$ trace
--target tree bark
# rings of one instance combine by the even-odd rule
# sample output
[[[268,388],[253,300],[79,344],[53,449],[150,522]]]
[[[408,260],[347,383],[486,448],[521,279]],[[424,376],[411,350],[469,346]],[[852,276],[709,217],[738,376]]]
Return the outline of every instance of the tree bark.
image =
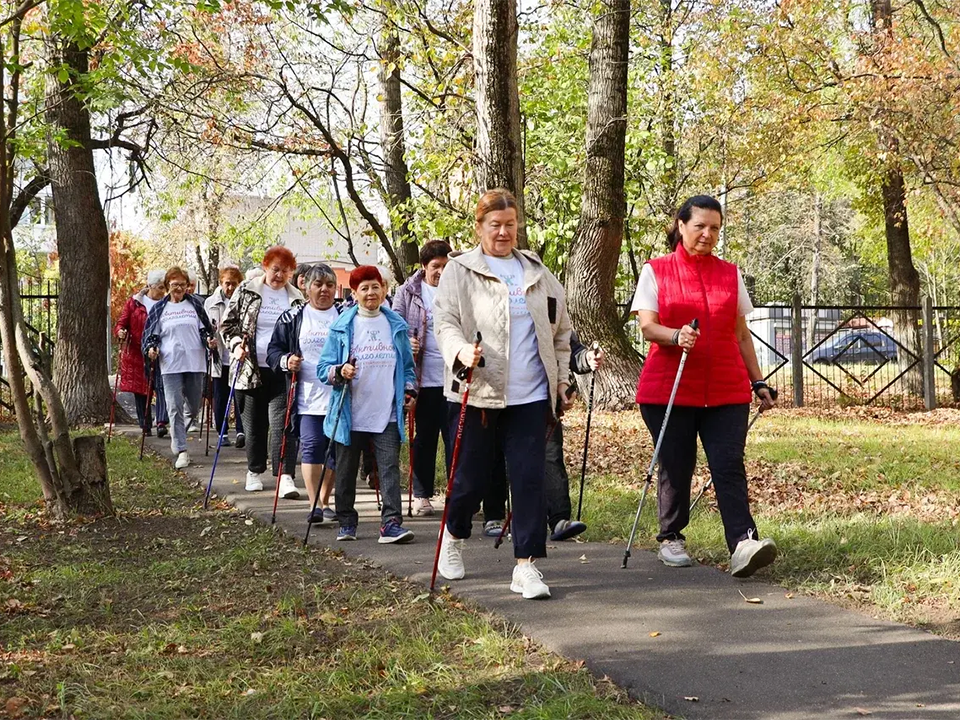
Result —
[[[597,374],[597,393],[593,401],[599,408],[614,409],[632,407],[640,364],[639,356],[624,332],[618,316],[614,290],[623,237],[626,207],[624,187],[625,137],[627,121],[627,84],[630,0],[606,0],[594,25],[589,64],[588,112],[586,132],[586,168],[580,221],[574,237],[566,275],[567,303],[574,325],[584,343],[598,341],[608,354],[604,369]]]
[[[520,248],[528,248],[524,209],[524,164],[517,78],[517,55],[518,25],[516,11],[516,0],[476,0],[474,9],[473,42],[475,85],[475,99],[477,110],[477,154],[476,183],[480,192],[499,187],[509,189],[517,198],[519,214],[518,244]]]
[[[661,180],[662,184],[658,209],[666,225],[670,223],[677,208],[677,195],[678,161],[676,143],[676,120],[675,95],[673,85],[673,5],[671,0],[660,0],[661,24],[658,41],[660,53],[661,110],[659,114],[661,147],[666,163]]]
[[[57,346],[54,359],[54,376],[69,423],[101,423],[108,420],[111,396],[108,380],[107,335],[107,304],[110,280],[108,232],[98,191],[91,141],[90,112],[81,99],[78,80],[88,72],[88,55],[75,44],[50,37],[48,41],[49,60],[54,68],[67,67],[71,76],[62,83],[55,71],[49,74],[46,102],[46,116],[49,127],[47,140],[61,278]]]
[[[381,87],[380,112],[381,121],[380,130],[387,201],[390,219],[391,235],[400,261],[408,274],[412,273],[419,260],[418,246],[411,229],[411,205],[412,193],[405,156],[404,126],[402,112],[401,78],[399,65],[400,55],[400,41],[395,27],[387,21],[381,43],[379,76]]]
[[[811,305],[817,306],[819,298],[822,240],[823,231],[822,226],[822,198],[818,192],[815,197],[814,236],[814,247],[811,268],[811,277],[810,300]],[[807,327],[807,335],[806,350],[808,351],[815,345],[817,335],[818,311],[815,307]]]

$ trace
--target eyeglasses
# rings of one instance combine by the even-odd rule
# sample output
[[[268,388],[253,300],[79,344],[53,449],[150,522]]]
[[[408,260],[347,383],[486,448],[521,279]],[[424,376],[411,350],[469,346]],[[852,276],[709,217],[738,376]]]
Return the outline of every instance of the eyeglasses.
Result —
[[[169,282],[169,288],[172,289],[177,288],[182,289],[187,287],[187,283],[182,282],[178,283],[171,282],[170,284]]]

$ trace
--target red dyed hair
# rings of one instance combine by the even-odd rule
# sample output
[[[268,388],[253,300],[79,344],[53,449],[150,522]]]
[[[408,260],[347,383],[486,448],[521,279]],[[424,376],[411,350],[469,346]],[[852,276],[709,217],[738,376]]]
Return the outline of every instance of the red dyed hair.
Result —
[[[164,280],[164,288],[169,290],[169,283],[176,278],[180,278],[189,284],[190,279],[186,271],[178,266],[174,266],[169,268],[166,272]]]
[[[477,224],[481,223],[486,215],[491,212],[507,210],[512,207],[519,214],[518,204],[516,198],[511,191],[503,188],[495,188],[485,192],[480,198],[476,207],[475,214],[475,220]]]
[[[275,263],[279,264],[282,268],[291,272],[295,271],[297,266],[297,262],[293,253],[288,249],[280,245],[276,245],[269,248],[264,255],[262,263],[262,267],[266,269]]]
[[[370,265],[356,267],[350,274],[349,279],[349,283],[352,290],[356,291],[360,284],[365,281],[375,280],[383,286],[384,282],[383,278],[377,267]]]

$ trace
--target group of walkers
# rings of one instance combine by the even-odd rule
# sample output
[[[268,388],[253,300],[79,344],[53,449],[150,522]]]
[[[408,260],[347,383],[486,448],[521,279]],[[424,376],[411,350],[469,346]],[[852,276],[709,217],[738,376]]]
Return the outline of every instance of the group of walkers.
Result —
[[[350,273],[351,301],[337,303],[337,276],[327,264],[298,265],[292,252],[280,245],[267,250],[261,273],[244,281],[237,267],[223,268],[218,289],[203,303],[187,290],[189,276],[179,268],[149,273],[147,287],[128,301],[116,330],[125,350],[120,388],[135,393],[139,423],[146,435],[152,428],[149,394],[156,392],[158,435],[164,397],[178,469],[190,463],[185,440],[208,375],[218,431],[228,428],[228,397],[237,395],[236,445],[247,451],[246,491],[262,491],[267,485],[268,448],[279,497],[300,498],[295,478],[298,455],[311,509],[308,523],[338,525],[337,541],[356,540],[359,520],[355,506],[358,472],[372,479],[382,505],[379,543],[407,543],[414,535],[404,524],[399,449],[410,433],[411,481],[417,515],[433,515],[438,443],[443,442],[448,483],[435,570],[450,581],[465,577],[464,547],[480,507],[501,534],[510,531],[516,560],[509,588],[529,600],[551,596],[535,561],[546,556],[546,539],[565,540],[587,529],[572,513],[563,454],[562,414],[574,404],[573,373],[593,372],[604,366],[603,350],[583,345],[572,330],[562,285],[533,252],[516,249],[519,219],[516,200],[508,190],[484,192],[475,210],[476,247],[459,255],[442,239],[423,244],[419,270],[396,291],[392,306],[387,304],[388,280],[376,266],[359,266]],[[692,565],[684,540],[698,435],[704,446],[731,555],[731,574],[742,578],[773,561],[778,551],[772,540],[760,538],[748,504],[744,452],[750,401],[756,393],[764,410],[774,405],[775,393],[764,384],[744,317],[752,308],[738,269],[713,255],[723,218],[720,203],[708,196],[695,196],[682,205],[669,235],[672,252],[644,265],[632,307],[651,348],[639,381],[636,400],[659,453],[660,560],[671,568]],[[500,528],[502,498],[507,499],[509,528]]]

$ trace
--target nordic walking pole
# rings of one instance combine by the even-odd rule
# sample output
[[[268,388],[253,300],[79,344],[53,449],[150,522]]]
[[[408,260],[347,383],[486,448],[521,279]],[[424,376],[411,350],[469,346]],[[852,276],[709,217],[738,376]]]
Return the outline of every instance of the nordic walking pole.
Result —
[[[413,517],[413,512],[412,508],[413,502],[414,452],[413,444],[415,428],[416,400],[408,413],[408,461],[409,465],[408,478],[408,517]],[[421,351],[415,359],[415,371],[417,378],[417,386],[419,390],[421,377],[419,364],[423,349],[421,346]],[[414,338],[418,338],[418,331],[414,328]]]
[[[148,391],[146,407],[148,415],[152,412],[151,407],[154,394],[155,370],[157,361],[155,360],[150,361],[150,368],[148,380]],[[146,428],[142,428],[142,432],[138,459],[142,461],[144,451],[144,447],[147,430]]]
[[[310,515],[308,517],[307,527],[303,542],[303,547],[307,546],[313,522],[310,522],[316,509],[323,484],[323,479],[327,471],[327,465],[326,460],[330,453],[334,451],[336,433],[339,423],[345,401],[350,389],[350,385],[348,381],[341,396],[336,412],[333,428],[330,437],[330,447],[325,455],[320,475],[320,482],[312,504]],[[350,358],[347,363],[356,366],[356,359]]]
[[[290,387],[288,393],[285,418],[282,433],[281,447],[276,480],[276,487],[271,521],[271,525],[275,524],[279,493],[280,480],[283,473],[290,419],[292,407],[296,395],[297,381],[297,373],[293,372],[291,375]]]
[[[434,591],[441,547],[449,505],[450,496],[452,491],[464,426],[470,388],[474,367],[460,369],[458,376],[464,383],[464,392],[462,397],[457,429],[446,490],[444,506],[438,536],[431,580],[430,591]],[[474,347],[479,347],[482,340],[481,332],[477,331]]]
[[[669,398],[664,417],[645,480],[641,497],[629,539],[625,551],[621,569],[626,569],[631,550],[647,493],[652,482],[652,478],[675,398],[679,385],[686,360],[688,356],[688,351],[684,350],[681,357],[676,377]],[[698,330],[698,319],[693,319],[690,325],[694,330]]]
[[[688,512],[692,513],[694,509],[706,491],[712,484],[713,479],[711,475],[701,489],[696,497],[691,504]],[[758,419],[763,411],[762,408],[758,408],[749,423],[746,430],[746,434],[749,434],[750,430]],[[767,387],[773,399],[776,400],[778,396],[776,389]]]
[[[588,403],[588,412],[586,424],[584,447],[583,452],[577,516],[577,521],[581,521],[582,506],[585,483],[585,477],[587,465],[589,443],[590,429],[591,425],[596,375],[596,371],[593,371],[591,378],[590,389]],[[599,343],[595,341],[591,348],[595,355],[600,349]]]
[[[232,381],[229,394],[223,423],[218,436],[218,442],[212,467],[210,478],[205,493],[203,508],[206,510],[211,492],[213,480],[218,462],[220,452],[225,435],[230,411],[234,399],[235,393],[236,383],[240,373],[240,364],[238,363],[236,372]]]
[[[111,441],[114,422],[121,367],[124,351],[129,343],[130,334],[128,330],[127,333],[121,345],[119,355],[118,353],[117,368],[115,378],[113,396],[107,440],[108,444]]]

